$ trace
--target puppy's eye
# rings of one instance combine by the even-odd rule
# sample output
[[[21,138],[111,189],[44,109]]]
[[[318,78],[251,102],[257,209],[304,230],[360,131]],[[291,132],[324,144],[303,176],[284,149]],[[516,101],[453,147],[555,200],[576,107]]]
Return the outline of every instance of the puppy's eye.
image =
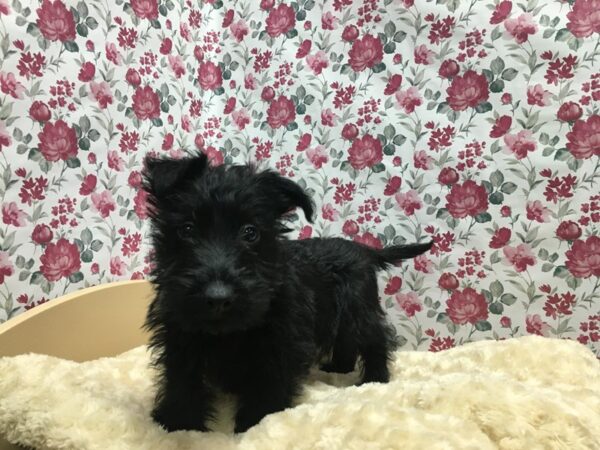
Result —
[[[255,226],[251,225],[244,225],[241,230],[241,236],[243,240],[250,243],[255,242],[258,240],[259,236],[259,232],[257,228]]]
[[[182,238],[188,238],[192,236],[194,228],[192,223],[186,223],[179,228],[179,233]]]

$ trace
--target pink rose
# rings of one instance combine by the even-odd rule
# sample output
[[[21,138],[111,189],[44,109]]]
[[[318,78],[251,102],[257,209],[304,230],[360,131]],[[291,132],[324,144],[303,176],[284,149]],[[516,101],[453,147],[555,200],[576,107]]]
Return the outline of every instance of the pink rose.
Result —
[[[600,0],[576,0],[572,6],[572,10],[565,15],[569,21],[567,24],[567,28],[576,38],[584,38],[590,36],[594,33],[600,33]]]
[[[249,32],[249,28],[244,20],[240,18],[240,20],[231,24],[230,29],[232,35],[233,35],[237,42],[241,42]]]
[[[581,120],[576,121],[571,131],[566,134],[568,141],[566,145],[567,149],[572,153],[575,158],[580,159],[585,159],[589,158],[593,155],[600,155],[600,115],[591,115],[587,121]]]
[[[322,207],[322,215],[323,219],[331,221],[336,221],[339,217],[339,213],[329,202]]]
[[[100,213],[102,218],[107,218],[111,212],[115,210],[116,205],[114,200],[111,195],[110,191],[106,190],[99,194],[95,192],[91,194],[91,199],[95,210]]]
[[[489,247],[495,249],[503,248],[510,240],[512,232],[509,228],[503,227],[496,230],[489,243]]]
[[[512,9],[512,1],[504,0],[497,4],[494,10],[490,19],[490,24],[497,24],[501,23],[509,16]]]
[[[44,102],[40,101],[34,101],[31,106],[29,110],[29,114],[32,119],[39,122],[47,122],[51,117],[51,113],[49,108]]]
[[[569,241],[573,241],[580,238],[582,234],[582,231],[580,227],[576,222],[570,221],[562,221],[559,225],[556,231],[556,234],[559,239]]]
[[[421,301],[419,299],[416,293],[412,292],[409,292],[405,294],[396,294],[396,300],[399,305],[405,313],[407,317],[414,317],[415,313],[421,311],[422,309]]]
[[[275,96],[275,92],[273,88],[269,86],[265,86],[262,91],[261,94],[261,99],[267,102],[270,102]]]
[[[514,154],[518,160],[523,159],[527,156],[529,152],[533,152],[536,148],[536,142],[532,139],[532,135],[531,131],[527,130],[523,130],[515,135],[511,134],[506,134],[504,137],[504,141],[507,147],[507,151]]]
[[[245,126],[249,124],[251,120],[250,116],[245,108],[240,108],[240,109],[233,111],[232,116],[234,122],[239,130],[244,130]]]
[[[506,29],[515,39],[517,43],[521,44],[528,40],[529,35],[535,34],[537,31],[537,26],[533,19],[532,15],[529,13],[523,13],[518,17],[514,19],[507,19],[503,22]]]
[[[384,195],[388,196],[396,194],[398,190],[399,190],[401,186],[402,180],[400,177],[396,176],[392,176],[388,181],[386,184],[384,191]]]
[[[509,131],[512,124],[512,117],[504,115],[498,118],[492,128],[489,135],[492,138],[498,138],[503,136]]]
[[[345,235],[350,236],[355,236],[359,231],[359,227],[357,223],[353,220],[347,220],[344,224],[342,228],[342,231]]]
[[[372,248],[380,249],[384,248],[380,240],[370,232],[365,232],[362,236],[358,234],[354,236],[354,241]]]
[[[381,142],[377,139],[368,134],[367,134],[361,138],[358,138],[353,141],[352,145],[348,151],[349,155],[348,159],[352,167],[357,170],[363,169],[368,167],[372,167],[382,161],[383,155]]]
[[[423,44],[416,47],[414,51],[414,62],[417,64],[429,65],[433,62],[434,52],[427,49],[426,45]]]
[[[487,79],[484,74],[479,74],[472,70],[468,70],[463,76],[458,76],[454,77],[451,84],[446,91],[448,95],[446,100],[451,108],[456,111],[461,111],[471,107],[475,108],[481,103],[487,101],[489,97],[489,91]]]
[[[447,307],[446,312],[454,324],[474,324],[483,320],[487,320],[488,316],[488,307],[484,296],[473,289],[469,287],[464,289],[463,291],[455,290],[447,302]]]
[[[440,68],[438,73],[442,78],[451,79],[456,76],[459,72],[460,68],[458,64],[455,60],[449,59],[451,60],[445,60],[441,63]]]
[[[508,263],[513,265],[513,266],[517,272],[521,272],[526,271],[528,266],[532,266],[536,264],[536,259],[530,248],[527,244],[520,244],[515,247],[508,246],[508,245],[503,248],[503,252],[505,256]]]
[[[153,20],[158,18],[158,0],[130,0],[131,7],[134,11],[135,15],[141,19],[146,19]]]
[[[125,165],[124,161],[115,150],[110,150],[108,153],[107,157],[108,161],[108,167],[116,171],[121,171],[123,170]]]
[[[9,95],[16,99],[22,99],[25,88],[21,83],[17,81],[13,73],[8,73],[0,72],[0,91],[5,94]]]
[[[571,249],[566,252],[567,261],[566,266],[573,276],[580,278],[587,278],[593,275],[600,278],[600,237],[596,236],[589,236],[586,241],[579,239],[574,241]]]
[[[292,7],[284,3],[280,3],[277,7],[271,10],[266,20],[266,30],[269,35],[274,38],[286,33],[294,28],[296,19],[295,18],[296,14]]]
[[[8,252],[0,251],[0,284],[4,283],[6,277],[13,275],[14,271],[14,267],[11,262]]]
[[[455,275],[451,273],[447,272],[441,275],[438,281],[438,285],[441,289],[451,291],[456,290],[459,286],[459,282]]]
[[[334,30],[337,20],[337,18],[329,11],[322,15],[321,22],[322,28],[325,30]]]
[[[389,295],[393,295],[397,293],[400,289],[402,286],[402,280],[399,276],[394,276],[389,279],[384,289],[384,294]]]
[[[138,87],[141,83],[141,78],[138,72],[133,68],[129,68],[127,72],[125,77],[127,82],[134,87]]]
[[[37,9],[37,25],[44,38],[53,41],[59,41],[63,42],[75,40],[76,35],[74,18],[71,12],[61,0],[42,0],[41,7]]]
[[[438,178],[438,182],[445,185],[450,185],[455,184],[459,180],[459,176],[457,171],[453,168],[449,167],[444,167],[440,172]]]
[[[12,225],[16,227],[24,227],[27,223],[27,214],[19,208],[15,202],[11,202],[3,205],[2,208],[2,213],[3,223],[8,225]]]
[[[540,200],[535,200],[535,201],[527,203],[526,207],[527,217],[529,220],[533,220],[542,223],[549,222],[550,218],[551,211],[542,204]]]
[[[43,224],[37,224],[34,229],[31,236],[32,241],[39,245],[43,245],[47,244],[51,241],[53,237],[53,233],[51,229],[47,225]]]
[[[267,122],[271,128],[276,129],[285,126],[294,121],[296,115],[295,106],[292,100],[282,95],[278,99],[271,102],[267,111]]]
[[[107,59],[116,65],[120,65],[122,61],[122,57],[114,43],[106,43],[105,47],[106,57]]]
[[[395,198],[399,206],[407,216],[413,215],[415,211],[421,209],[422,203],[419,197],[417,192],[414,190],[410,190],[405,193],[400,193],[396,194]]]
[[[336,117],[335,113],[329,108],[327,108],[322,111],[321,116],[321,123],[323,126],[327,126],[332,127],[336,125],[335,121]]]
[[[83,196],[86,196],[94,192],[97,184],[97,177],[93,174],[87,174],[83,179],[79,190],[79,194]]]
[[[358,135],[359,130],[358,129],[355,124],[348,123],[346,124],[345,124],[342,130],[342,137],[346,140],[351,141],[355,139]]]
[[[108,82],[103,81],[99,83],[91,82],[89,86],[93,96],[99,104],[101,109],[106,109],[109,104],[112,104],[113,98]]]
[[[10,5],[8,0],[0,0],[0,15],[10,15],[11,11]]]
[[[526,330],[528,333],[543,336],[548,336],[550,328],[548,324],[542,321],[541,317],[537,314],[533,315],[526,315]]]
[[[379,38],[367,33],[363,38],[355,40],[349,52],[349,64],[355,72],[359,72],[368,68],[372,68],[383,60],[383,46]]]
[[[312,227],[309,225],[305,225],[307,226],[302,227],[299,234],[298,238],[299,240],[308,239],[312,236]]]
[[[135,189],[139,188],[142,184],[142,176],[140,172],[138,171],[132,171],[129,176],[128,179],[128,185],[133,188]]]
[[[244,78],[244,87],[249,90],[253,90],[256,89],[257,85],[257,81],[253,74],[252,73],[248,73]]]
[[[118,276],[122,276],[127,270],[127,266],[124,261],[123,262],[119,256],[115,256],[110,259],[110,273],[113,275]]]
[[[39,149],[46,160],[54,162],[61,160],[65,161],[77,156],[78,148],[76,133],[74,129],[61,120],[59,120],[54,123],[48,122],[45,124],[43,130],[38,134],[39,142]]]
[[[432,168],[432,165],[435,160],[432,157],[428,156],[427,151],[421,150],[414,153],[413,158],[414,168],[428,170]]]
[[[132,108],[137,118],[141,120],[160,118],[160,101],[158,95],[149,85],[142,88],[138,87],[132,97],[133,103]]]
[[[328,160],[328,155],[327,155],[325,147],[321,145],[315,147],[311,147],[307,149],[306,154],[309,160],[316,169],[320,169]]]
[[[142,220],[146,219],[148,216],[148,206],[147,199],[148,195],[145,190],[138,190],[134,198],[134,211],[138,217]]]
[[[566,102],[562,104],[557,112],[557,116],[558,120],[565,122],[574,122],[582,117],[583,111],[581,107],[578,103],[572,102]]]
[[[219,89],[222,85],[222,72],[220,67],[210,61],[203,61],[200,65],[198,69],[198,77],[201,88],[205,91]]]
[[[395,95],[397,101],[396,108],[403,109],[406,114],[414,113],[415,107],[422,105],[422,99],[417,88],[413,86],[405,90],[399,90]]]
[[[175,55],[168,55],[167,60],[168,58],[169,65],[171,69],[177,78],[181,78],[181,76],[185,74],[185,65],[183,60],[180,55],[173,56]]]
[[[349,25],[344,28],[342,35],[342,39],[347,42],[352,42],[358,38],[359,32],[358,28],[354,25]]]
[[[478,185],[472,180],[468,180],[461,184],[455,184],[446,196],[447,203],[446,207],[453,218],[463,218],[469,216],[473,217],[478,215],[487,211],[488,207],[488,196],[484,186]]]
[[[224,158],[222,153],[214,147],[212,146],[208,146],[204,151],[204,152],[208,158],[209,162],[212,167],[216,167],[222,165],[224,162]]]
[[[398,74],[393,74],[389,79],[384,90],[384,94],[387,95],[391,95],[396,93],[400,86],[402,82],[402,76]]]
[[[90,62],[86,62],[82,64],[82,65],[78,75],[78,79],[83,82],[87,82],[92,80],[94,78],[96,69],[94,64]]]
[[[163,40],[159,48],[159,52],[164,55],[168,55],[171,52],[172,48],[172,40],[168,37],[164,39]]]
[[[40,270],[45,278],[49,281],[56,281],[69,276],[80,270],[81,264],[79,251],[77,245],[61,237],[56,243],[49,243],[46,247],[44,253],[40,258],[41,263]]]
[[[318,75],[322,73],[322,70],[328,66],[329,62],[327,54],[324,51],[320,50],[313,55],[308,55],[306,58],[307,63],[315,75]]]
[[[528,87],[527,92],[527,96],[528,104],[531,105],[546,106],[550,104],[551,92],[545,90],[541,84],[536,84],[536,85]]]
[[[423,255],[419,255],[413,259],[414,265],[415,270],[425,273],[433,273],[433,261],[428,258],[425,254],[421,254]]]

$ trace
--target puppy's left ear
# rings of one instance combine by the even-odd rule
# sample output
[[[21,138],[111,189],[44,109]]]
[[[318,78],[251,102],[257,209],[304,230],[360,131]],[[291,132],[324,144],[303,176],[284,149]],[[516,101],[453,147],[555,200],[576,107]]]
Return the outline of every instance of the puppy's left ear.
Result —
[[[267,197],[275,209],[278,217],[298,207],[302,209],[306,219],[311,223],[313,219],[314,209],[313,203],[310,197],[301,186],[273,171],[265,171],[257,175],[257,181],[261,189]]]
[[[195,156],[181,159],[163,159],[146,157],[144,174],[145,176],[144,189],[157,200],[165,199],[172,191],[178,187],[180,183],[193,177],[199,176],[203,173],[207,166],[207,157],[202,153]]]

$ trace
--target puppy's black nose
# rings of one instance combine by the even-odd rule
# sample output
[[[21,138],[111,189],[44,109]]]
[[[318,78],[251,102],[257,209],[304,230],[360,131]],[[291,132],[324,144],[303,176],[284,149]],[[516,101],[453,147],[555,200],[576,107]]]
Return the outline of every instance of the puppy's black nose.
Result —
[[[207,304],[210,309],[215,312],[222,312],[229,309],[232,305],[232,301],[233,291],[232,287],[220,281],[213,281],[207,285],[204,292]]]

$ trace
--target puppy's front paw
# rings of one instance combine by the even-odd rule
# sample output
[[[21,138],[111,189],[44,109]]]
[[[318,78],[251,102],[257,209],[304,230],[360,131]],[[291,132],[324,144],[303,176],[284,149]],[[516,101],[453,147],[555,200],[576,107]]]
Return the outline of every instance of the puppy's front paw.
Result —
[[[190,415],[182,414],[182,411],[165,410],[157,408],[152,413],[152,417],[155,422],[163,427],[168,432],[172,432],[181,430],[200,431],[204,432],[209,431],[205,424],[203,419]]]

